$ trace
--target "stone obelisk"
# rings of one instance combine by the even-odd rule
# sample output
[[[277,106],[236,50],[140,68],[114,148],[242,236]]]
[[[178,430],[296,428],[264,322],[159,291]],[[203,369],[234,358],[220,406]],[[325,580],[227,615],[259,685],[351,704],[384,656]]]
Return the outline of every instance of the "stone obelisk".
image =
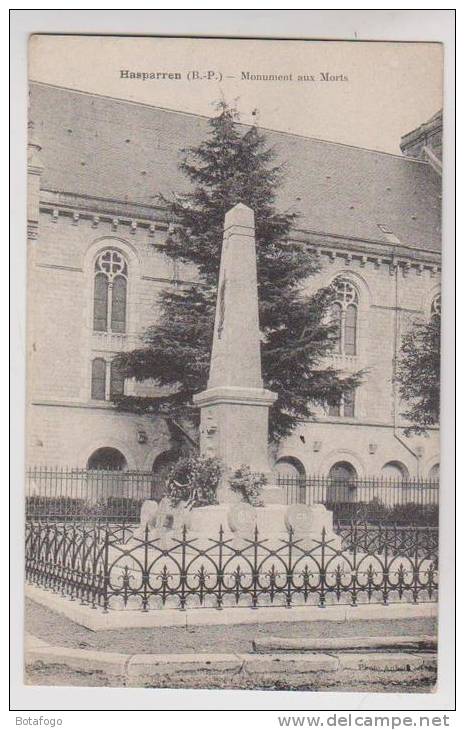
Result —
[[[254,212],[244,204],[240,203],[227,212],[225,219],[214,331],[208,386],[206,390],[194,396],[194,403],[201,408],[200,449],[202,454],[219,457],[229,470],[245,464],[254,472],[262,472],[270,476],[270,466],[268,456],[268,423],[269,409],[278,395],[263,388],[261,366]],[[222,501],[228,501],[227,490],[222,489]]]

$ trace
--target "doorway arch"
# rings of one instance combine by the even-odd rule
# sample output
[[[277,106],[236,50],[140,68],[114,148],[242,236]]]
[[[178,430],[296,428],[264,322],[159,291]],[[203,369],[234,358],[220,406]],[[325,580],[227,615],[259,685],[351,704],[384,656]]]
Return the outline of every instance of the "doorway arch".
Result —
[[[296,502],[301,503],[306,503],[306,497],[305,468],[300,460],[291,456],[283,456],[276,461],[274,470],[278,484],[282,487],[286,494],[286,500],[289,504]]]
[[[172,467],[179,457],[179,452],[175,449],[170,449],[159,453],[154,460],[152,465],[151,498],[158,501],[162,499],[165,494],[166,481]]]
[[[300,460],[291,456],[283,456],[278,459],[275,464],[275,472],[278,478],[291,479],[305,478],[305,468]]]
[[[354,466],[349,461],[338,461],[333,464],[330,469],[328,474],[329,482],[327,497],[328,502],[353,502],[357,501],[357,472]]]
[[[381,470],[381,474],[382,478],[386,479],[395,480],[401,481],[409,478],[409,473],[407,467],[401,462],[396,460],[392,460],[384,464]]]
[[[130,482],[126,473],[128,469],[127,461],[122,452],[113,447],[100,447],[91,454],[87,461],[87,472],[85,482],[87,496],[98,502],[106,502],[107,509],[111,509],[109,502],[123,498],[132,497]]]
[[[115,448],[111,447],[101,447],[93,452],[88,459],[87,464],[87,469],[93,471],[126,471],[128,467],[126,459],[122,452]]]

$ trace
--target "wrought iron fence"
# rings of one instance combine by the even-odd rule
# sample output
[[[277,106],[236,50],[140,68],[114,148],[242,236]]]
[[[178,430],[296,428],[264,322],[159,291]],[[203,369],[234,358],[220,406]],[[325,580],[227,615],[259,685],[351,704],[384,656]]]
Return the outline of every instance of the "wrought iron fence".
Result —
[[[28,521],[26,528],[26,573],[28,580],[88,605],[105,609],[140,609],[144,611],[168,606],[181,608],[210,606],[220,609],[226,606],[318,605],[322,608],[337,603],[357,604],[371,602],[389,603],[396,601],[422,602],[437,600],[437,532],[431,528],[427,531],[414,527],[394,534],[392,529],[352,525],[342,534],[342,546],[323,530],[319,540],[307,540],[290,532],[284,539],[269,540],[261,537],[257,529],[247,537],[227,537],[221,528],[217,538],[193,538],[184,530],[175,537],[153,536],[148,530],[112,529],[107,525]]]
[[[34,467],[27,470],[26,479],[26,519],[55,519],[59,521],[72,521],[77,520],[103,522],[138,522],[140,517],[140,508],[143,501],[152,498],[159,488],[153,472],[130,471],[94,470],[67,468]]]
[[[156,475],[148,471],[107,471],[67,468],[34,467],[27,470],[26,491],[26,518],[31,519],[53,519],[64,521],[82,520],[86,521],[131,523],[139,521],[140,507],[144,499],[161,497],[165,488]],[[352,519],[395,524],[438,524],[439,481],[434,480],[388,480],[380,478],[358,479],[349,481],[333,479],[327,477],[295,478],[280,475],[277,481],[284,491],[286,503],[322,503],[332,510],[336,518],[349,523]]]
[[[354,521],[348,524],[337,521],[334,526],[335,531],[341,538],[344,549],[352,550],[356,548],[363,551],[381,553],[387,548],[391,554],[412,556],[416,553],[419,555],[438,554],[438,528],[429,526],[381,525],[374,525],[366,522],[362,523]]]
[[[427,479],[398,480],[372,477],[373,478],[347,480],[320,476],[307,478],[291,477],[280,475],[277,482],[284,488],[286,503],[322,503],[333,512],[336,518],[348,522],[354,519],[365,521],[398,524],[438,524],[439,492],[439,481]]]

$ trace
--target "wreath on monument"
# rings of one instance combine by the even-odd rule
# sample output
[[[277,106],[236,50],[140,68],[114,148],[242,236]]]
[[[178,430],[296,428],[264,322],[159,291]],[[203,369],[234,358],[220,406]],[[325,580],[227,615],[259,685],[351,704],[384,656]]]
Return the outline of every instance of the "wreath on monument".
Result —
[[[241,465],[229,478],[229,484],[232,491],[239,493],[243,501],[248,503],[255,507],[260,507],[265,505],[260,497],[263,487],[267,484],[267,479],[263,473],[253,473],[248,465]]]
[[[173,465],[168,475],[166,483],[166,494],[173,507],[184,501],[187,509],[195,507],[217,504],[217,491],[222,472],[222,464],[220,460],[214,457],[204,457],[191,455],[182,457]]]

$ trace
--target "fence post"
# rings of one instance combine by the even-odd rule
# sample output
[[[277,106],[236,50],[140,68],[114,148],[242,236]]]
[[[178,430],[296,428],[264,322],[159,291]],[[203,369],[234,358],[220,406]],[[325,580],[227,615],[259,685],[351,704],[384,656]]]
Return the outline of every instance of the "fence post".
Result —
[[[388,533],[387,528],[385,528],[384,541],[384,552],[383,575],[383,588],[382,592],[384,605],[388,605],[389,589],[389,554],[388,537]]]
[[[181,551],[180,586],[180,610],[185,610],[186,606],[186,586],[187,582],[186,567],[186,549],[187,533],[187,529],[184,523],[182,528]]]
[[[223,567],[223,539],[224,533],[222,524],[220,524],[219,537],[219,544],[218,542],[219,551],[217,571],[217,604],[216,606],[217,610],[222,610],[223,596],[223,582],[224,578]]]
[[[253,556],[252,585],[252,608],[255,609],[257,608],[258,600],[258,593],[257,589],[258,585],[258,528],[255,523],[253,542]]]
[[[291,525],[288,532],[288,558],[286,588],[286,608],[291,608],[292,596],[292,589],[293,567],[292,559],[293,537],[294,531]]]
[[[351,606],[354,607],[357,605],[357,579],[358,567],[357,563],[358,545],[358,526],[357,521],[355,521],[354,530],[354,535],[352,555],[352,559],[351,572],[352,572],[351,581],[352,588],[351,593]]]
[[[148,585],[150,576],[149,575],[149,561],[148,554],[149,532],[149,526],[147,522],[144,529],[144,558],[142,574],[142,611],[148,611]],[[123,541],[124,539],[124,527],[123,529]]]
[[[326,584],[326,572],[325,557],[326,535],[326,530],[324,526],[322,530],[321,551],[321,555],[319,577],[319,607],[324,609],[325,605],[326,591],[325,592]]]
[[[108,525],[105,527],[104,550],[104,562],[103,569],[104,573],[103,590],[103,612],[106,613],[108,612],[109,602],[109,586],[110,582],[109,567],[109,530]]]

